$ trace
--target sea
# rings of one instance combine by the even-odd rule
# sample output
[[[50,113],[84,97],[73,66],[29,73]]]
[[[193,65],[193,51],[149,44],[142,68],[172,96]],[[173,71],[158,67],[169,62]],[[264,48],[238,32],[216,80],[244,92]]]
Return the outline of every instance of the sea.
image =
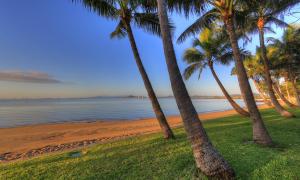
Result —
[[[98,97],[96,98],[81,98],[59,99],[34,99],[12,100],[0,100],[0,128],[12,127],[26,125],[48,123],[52,123],[84,121],[95,121],[100,120],[111,121],[120,120],[124,121],[129,120],[139,120],[145,118],[156,117],[151,106],[150,100],[147,98],[119,97]],[[192,99],[194,105],[198,113],[202,113],[219,111],[230,110],[232,108],[226,99]],[[180,115],[174,98],[169,98],[159,98],[159,101],[166,116],[175,115]],[[238,98],[236,102],[244,108],[244,102]]]

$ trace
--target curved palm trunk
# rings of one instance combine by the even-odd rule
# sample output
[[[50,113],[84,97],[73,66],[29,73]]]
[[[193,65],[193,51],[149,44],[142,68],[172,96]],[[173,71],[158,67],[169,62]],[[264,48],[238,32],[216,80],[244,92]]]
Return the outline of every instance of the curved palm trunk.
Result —
[[[285,83],[286,81],[285,85],[286,93],[287,91],[288,100],[291,101],[291,98],[288,86],[288,81],[286,77],[285,79]]]
[[[238,105],[231,97],[228,93],[223,85],[219,79],[214,69],[212,61],[209,65],[209,67],[212,73],[214,78],[219,86],[222,92],[228,101],[235,110],[235,111],[244,116],[245,116],[249,117],[250,115],[250,114]]]
[[[166,0],[157,0],[158,6],[158,12],[162,37],[163,44],[165,57],[170,79],[171,85],[177,105],[181,115],[186,133],[188,138],[192,145],[192,148],[197,167],[206,175],[210,177],[214,177],[222,179],[232,179],[234,176],[234,171],[213,146],[210,141],[204,129],[196,111],[193,105],[184,83],[177,63],[173,45],[171,35],[168,24],[168,17],[166,9]]]
[[[273,85],[273,82],[271,78],[270,71],[269,63],[270,63],[268,59],[264,42],[264,33],[262,29],[259,29],[259,33],[260,45],[262,52],[262,57],[264,64],[265,81],[266,83],[269,96],[272,103],[277,112],[281,114],[281,116],[288,117],[293,117],[294,115],[289,112],[282,107],[278,101],[273,90],[272,83]]]
[[[291,81],[293,89],[295,96],[296,101],[298,106],[300,106],[300,97],[298,89],[296,84],[296,80],[293,80]]]
[[[224,21],[226,25],[227,32],[229,36],[232,48],[236,66],[238,79],[241,92],[247,107],[250,114],[250,117],[252,121],[253,127],[253,139],[256,143],[264,145],[270,145],[272,144],[272,140],[265,126],[260,113],[256,104],[251,87],[249,83],[247,75],[241,56],[236,35],[234,29],[233,20],[234,19],[230,18],[228,19],[224,19]]]
[[[155,113],[157,119],[164,135],[165,139],[166,139],[174,138],[174,135],[169,125],[161,108],[157,98],[150,81],[143,65],[137,48],[135,41],[130,24],[128,23],[126,23],[126,28],[130,42],[131,46],[139,71],[141,75],[146,89],[150,100],[151,100],[152,106]]]
[[[256,88],[259,93],[260,96],[263,100],[266,105],[271,106],[272,106],[272,103],[270,102],[262,91],[258,84],[260,84],[254,79],[252,79],[254,84]]]
[[[274,89],[277,94],[286,105],[292,108],[297,107],[297,106],[288,101],[281,91],[280,90],[280,89],[276,83],[274,83],[273,86]]]

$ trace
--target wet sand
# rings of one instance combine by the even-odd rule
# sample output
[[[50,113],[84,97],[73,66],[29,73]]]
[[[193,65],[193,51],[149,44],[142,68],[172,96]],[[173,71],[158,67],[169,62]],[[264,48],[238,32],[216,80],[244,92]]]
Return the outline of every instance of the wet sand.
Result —
[[[0,161],[5,162],[13,160],[31,157],[46,153],[70,149],[87,146],[91,144],[109,141],[148,133],[159,132],[160,130],[159,124],[155,118],[147,118],[149,119],[118,121],[109,121],[79,122],[73,122],[50,124],[44,124],[23,126],[11,128],[0,128]],[[228,111],[204,113],[199,115],[201,120],[209,120],[217,118],[224,117],[236,114],[235,110],[226,110]],[[172,127],[182,126],[182,121],[180,116],[168,116],[168,121]],[[264,105],[259,108],[267,108],[269,107]]]

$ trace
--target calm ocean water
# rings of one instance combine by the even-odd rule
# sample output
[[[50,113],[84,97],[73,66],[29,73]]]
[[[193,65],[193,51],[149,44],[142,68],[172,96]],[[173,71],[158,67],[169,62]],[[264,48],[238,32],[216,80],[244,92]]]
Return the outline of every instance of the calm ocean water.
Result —
[[[47,123],[88,120],[90,121],[97,120],[122,120],[146,118],[155,116],[152,110],[150,101],[147,99],[123,98],[89,98],[85,99],[52,99],[30,100],[0,100],[0,127],[9,127],[32,124]],[[226,100],[220,99],[194,99],[193,103],[199,113],[227,110],[232,109],[230,105]],[[174,98],[162,98],[159,100],[166,115],[177,115],[179,114]],[[237,100],[237,103],[244,106],[243,100]]]

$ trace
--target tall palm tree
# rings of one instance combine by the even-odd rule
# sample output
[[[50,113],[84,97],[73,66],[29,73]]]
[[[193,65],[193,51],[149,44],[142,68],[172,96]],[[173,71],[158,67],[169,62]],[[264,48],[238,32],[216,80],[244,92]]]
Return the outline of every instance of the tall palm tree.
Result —
[[[239,29],[235,24],[239,21],[234,21],[241,15],[240,10],[243,10],[242,6],[239,3],[243,1],[225,0],[205,0],[206,4],[212,5],[212,8],[206,12],[190,26],[179,36],[179,41],[183,41],[187,37],[192,34],[198,33],[204,27],[210,27],[212,22],[217,21],[222,22],[228,34],[233,53],[239,84],[243,98],[249,111],[252,122],[253,132],[253,139],[256,143],[268,146],[272,144],[272,140],[265,126],[255,101],[254,96],[249,83],[247,74],[245,68],[243,64],[243,60],[238,43],[238,34]]]
[[[182,78],[177,62],[172,41],[170,30],[168,26],[168,16],[166,6],[167,8],[166,0],[157,0],[158,12],[162,36],[162,40],[163,44],[165,57],[172,89],[183,121],[184,127],[187,133],[187,136],[192,145],[192,148],[197,167],[206,175],[211,177],[215,177],[221,179],[232,179],[234,176],[234,171],[213,146],[209,139],[203,126],[193,105]]]
[[[282,116],[287,117],[293,117],[294,115],[289,112],[282,107],[278,101],[273,90],[273,84],[270,72],[270,62],[267,56],[267,51],[265,45],[265,30],[270,28],[266,25],[273,23],[279,26],[284,26],[282,27],[288,26],[286,23],[278,18],[277,17],[285,11],[299,2],[299,0],[262,0],[264,1],[258,0],[253,0],[251,1],[247,1],[248,15],[244,18],[246,19],[245,23],[253,29],[258,31],[261,51],[261,56],[263,60],[264,64],[264,74],[265,80],[270,98],[275,108]],[[275,89],[276,91],[276,86]]]
[[[295,96],[296,101],[298,106],[300,106],[300,96],[299,91],[297,85],[297,81],[299,80],[300,76],[300,55],[299,51],[300,45],[300,28],[296,29],[296,28],[291,27],[287,29],[286,29],[283,35],[282,40],[279,40],[274,38],[270,38],[267,40],[271,41],[270,47],[275,48],[272,58],[274,58],[275,62],[272,68],[274,70],[281,70],[285,72],[285,79],[286,79],[291,83]]]
[[[193,73],[199,72],[199,79],[201,74],[202,70],[208,66],[215,80],[219,86],[224,95],[228,101],[235,110],[235,111],[244,116],[250,116],[249,113],[239,106],[231,97],[227,91],[218,77],[214,69],[214,63],[220,63],[224,65],[228,65],[233,59],[232,51],[229,43],[228,45],[227,36],[220,34],[216,34],[217,28],[213,29],[214,33],[210,30],[206,28],[202,32],[199,38],[194,40],[192,48],[185,50],[183,58],[188,65],[184,72],[185,79],[189,79]]]
[[[174,135],[168,123],[159,103],[148,76],[142,62],[135,40],[132,30],[131,25],[132,24],[148,32],[158,35],[160,35],[160,28],[157,13],[143,12],[139,12],[140,8],[138,4],[128,0],[80,0],[84,6],[91,10],[95,12],[99,15],[105,18],[114,20],[119,22],[116,28],[111,34],[111,38],[122,38],[128,36],[133,54],[140,73],[142,78],[154,111],[156,116],[165,138],[167,139],[174,138]]]
[[[270,45],[266,47],[267,55],[267,57],[270,63],[269,66],[271,67],[270,72],[271,77],[272,79],[272,83],[274,91],[286,106],[293,108],[298,106],[291,103],[285,96],[279,85],[279,80],[283,77],[282,75],[283,73],[279,70],[281,69],[274,68],[274,64],[278,63],[279,61],[279,57],[281,57],[277,54],[278,52],[277,48],[274,47]],[[262,59],[261,56],[261,52],[258,52],[259,57]],[[286,74],[285,72],[284,74]]]
[[[292,104],[285,96],[282,91],[278,83],[280,78],[282,78],[282,72],[276,69],[274,69],[272,64],[277,61],[278,57],[279,56],[274,55],[274,52],[276,52],[276,50],[274,47],[268,46],[266,49],[267,53],[267,57],[271,63],[270,65],[271,69],[270,70],[270,74],[272,81],[272,87],[274,91],[284,104],[290,107],[296,107],[296,105]],[[260,63],[259,63],[262,68],[257,68],[256,68],[252,70],[256,71],[259,69],[260,69],[260,74],[262,81],[264,81],[265,82],[265,70],[263,61],[261,54],[261,48],[257,48],[256,57]],[[267,87],[266,89],[268,89]]]

